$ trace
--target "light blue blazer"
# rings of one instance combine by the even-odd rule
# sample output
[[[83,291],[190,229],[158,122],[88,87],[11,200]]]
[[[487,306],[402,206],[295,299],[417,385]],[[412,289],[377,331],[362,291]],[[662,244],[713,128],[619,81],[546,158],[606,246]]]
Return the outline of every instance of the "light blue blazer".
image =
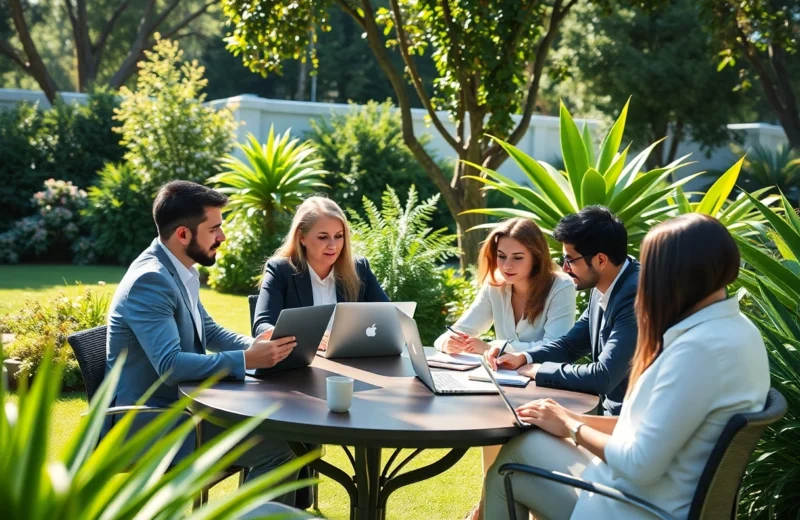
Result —
[[[202,334],[198,333],[186,289],[170,259],[156,239],[131,265],[116,291],[110,306],[108,321],[106,374],[124,351],[128,352],[112,407],[134,404],[159,377],[164,377],[164,381],[147,404],[155,406],[167,406],[179,399],[178,384],[186,381],[203,380],[220,372],[226,373],[229,378],[243,380],[245,375],[244,350],[251,346],[252,339],[225,329],[214,322],[198,301],[199,313],[202,319]]]

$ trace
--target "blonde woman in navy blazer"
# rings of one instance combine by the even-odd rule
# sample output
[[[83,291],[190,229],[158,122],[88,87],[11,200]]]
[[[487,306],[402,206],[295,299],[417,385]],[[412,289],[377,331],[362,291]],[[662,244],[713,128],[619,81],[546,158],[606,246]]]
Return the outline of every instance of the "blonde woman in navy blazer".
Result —
[[[266,263],[253,323],[253,334],[257,335],[274,327],[283,308],[293,308],[342,302],[386,302],[390,300],[379,284],[366,259],[353,256],[348,222],[344,213],[334,201],[324,197],[314,196],[304,201],[298,208],[283,244]]]

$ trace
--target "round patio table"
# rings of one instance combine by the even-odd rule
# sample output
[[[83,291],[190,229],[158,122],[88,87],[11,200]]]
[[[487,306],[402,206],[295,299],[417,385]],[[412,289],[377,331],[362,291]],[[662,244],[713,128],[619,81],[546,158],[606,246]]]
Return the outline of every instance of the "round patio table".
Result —
[[[307,443],[341,445],[353,466],[353,475],[320,459],[310,463],[311,467],[342,485],[349,494],[352,520],[381,520],[385,518],[387,500],[392,493],[401,487],[431,478],[449,469],[472,447],[502,444],[522,432],[499,395],[435,395],[415,376],[408,356],[338,359],[316,358],[310,367],[291,370],[270,375],[265,379],[247,378],[243,381],[222,381],[196,394],[190,406],[194,412],[206,408],[211,414],[209,421],[222,426],[228,426],[257,415],[272,404],[282,403],[281,407],[263,422],[257,432],[262,436],[286,441],[298,456],[308,452]],[[586,413],[595,408],[600,400],[597,396],[555,389],[539,388],[532,382],[524,388],[503,387],[510,401],[517,406],[534,399],[549,397],[576,413]],[[333,375],[349,376],[355,380],[352,405],[348,413],[329,412],[326,401],[326,378]],[[399,472],[424,449],[448,448],[449,452],[428,466],[401,473]],[[197,391],[199,383],[182,383],[179,388],[185,396]],[[396,448],[385,464],[380,460],[383,448]],[[398,462],[401,449],[415,449],[410,455]]]

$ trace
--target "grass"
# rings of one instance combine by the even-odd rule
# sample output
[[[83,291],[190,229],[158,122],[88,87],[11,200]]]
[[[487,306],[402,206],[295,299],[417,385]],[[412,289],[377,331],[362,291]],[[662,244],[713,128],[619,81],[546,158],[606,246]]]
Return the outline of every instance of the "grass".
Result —
[[[482,478],[480,449],[472,449],[452,468],[440,476],[401,489],[392,495],[388,504],[388,518],[405,520],[462,519],[479,499]],[[41,265],[0,266],[0,316],[19,310],[27,299],[45,300],[56,295],[67,286],[71,287],[79,283],[85,287],[91,287],[100,292],[113,293],[126,268],[103,266]],[[249,310],[246,297],[221,294],[203,287],[200,297],[209,314],[225,327],[244,334],[249,333]],[[51,428],[49,452],[51,457],[60,452],[80,418],[80,413],[87,407],[85,395],[80,393],[63,394],[57,403]],[[342,487],[324,476],[320,485],[320,514],[326,518],[336,520],[349,518],[349,501]],[[339,446],[328,446],[325,460],[352,474],[348,460]],[[407,471],[423,466],[442,456],[446,450],[428,450],[407,466]],[[211,501],[233,491],[238,483],[235,476],[213,488],[210,494]],[[392,451],[385,450],[384,461]]]

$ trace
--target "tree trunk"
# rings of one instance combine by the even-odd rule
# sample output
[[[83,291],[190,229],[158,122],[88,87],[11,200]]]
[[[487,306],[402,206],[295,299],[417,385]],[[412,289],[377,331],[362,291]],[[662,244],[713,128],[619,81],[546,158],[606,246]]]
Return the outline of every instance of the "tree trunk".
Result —
[[[469,265],[473,265],[477,263],[480,245],[486,234],[485,230],[479,230],[467,231],[474,227],[488,222],[488,216],[481,214],[460,214],[464,211],[476,209],[482,209],[486,207],[486,200],[481,191],[481,184],[477,181],[470,179],[464,179],[465,175],[479,176],[481,172],[474,168],[461,162],[457,162],[454,173],[454,179],[458,179],[453,189],[459,194],[457,198],[457,208],[450,208],[457,225],[458,245],[462,252],[460,260],[460,267],[463,273]],[[480,148],[476,149],[471,151],[480,153]]]
[[[303,101],[305,99],[306,83],[307,78],[308,74],[307,69],[307,61],[301,61],[299,65],[299,69],[297,85],[297,89],[295,95],[295,100],[299,101]]]
[[[44,63],[32,38],[27,24],[25,20],[22,5],[18,0],[10,0],[10,8],[13,22],[24,51],[28,63],[24,68],[37,82],[51,104],[55,102],[58,90],[56,83]]]

